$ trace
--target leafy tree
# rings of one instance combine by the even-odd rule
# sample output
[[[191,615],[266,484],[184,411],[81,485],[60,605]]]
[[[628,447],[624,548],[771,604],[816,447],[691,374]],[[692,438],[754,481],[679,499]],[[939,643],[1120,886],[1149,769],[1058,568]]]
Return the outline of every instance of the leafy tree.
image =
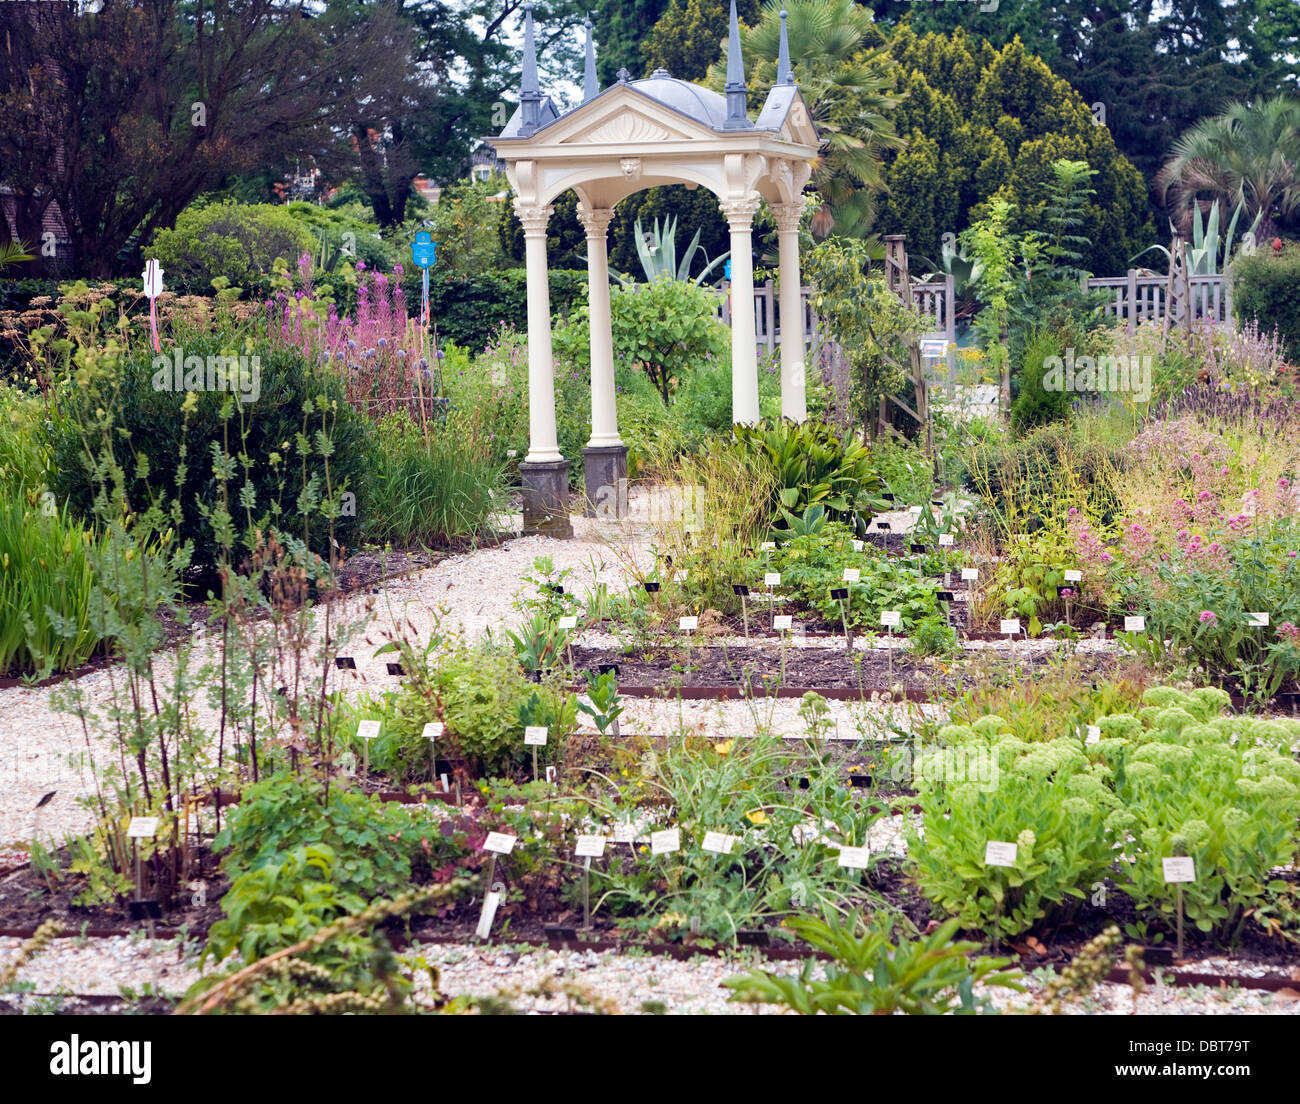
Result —
[[[1084,162],[1061,159],[1052,163],[1054,178],[1042,211],[1047,231],[1044,253],[1049,262],[1043,273],[1048,279],[1077,282],[1088,274],[1078,266],[1091,242],[1086,236],[1078,232],[1084,222],[1086,198],[1096,193],[1088,184],[1089,179],[1097,173]]]
[[[621,0],[618,4],[608,5],[594,17],[597,46],[597,72],[602,88],[616,83],[618,70],[625,68],[634,75],[643,69],[643,44],[668,7],[671,0]]]
[[[703,80],[710,66],[720,57],[729,29],[729,0],[673,0],[647,37],[643,48],[647,74],[658,68],[666,69],[672,76],[689,81]],[[738,0],[738,16],[742,23],[753,21],[758,14],[758,0]]]
[[[813,217],[813,230],[820,236],[834,231],[840,236],[863,236],[872,228],[878,196],[885,186],[880,167],[884,150],[899,147],[889,115],[900,101],[893,93],[894,69],[870,13],[851,0],[788,0],[788,38],[794,75],[823,141],[823,150],[814,168],[811,184],[824,198],[822,209]],[[741,41],[749,87],[766,90],[775,82],[782,3],[769,0],[756,27],[742,30]],[[726,83],[726,57],[710,68],[706,84],[720,92]]]
[[[1148,213],[1147,188],[1138,170],[1119,153],[1107,128],[1095,125],[1090,110],[1070,87],[1016,41],[998,50],[963,33],[918,37],[906,24],[895,31],[889,50],[905,73],[900,89],[907,94],[893,116],[908,149],[884,152],[886,189],[875,226],[879,232],[906,234],[910,252],[937,255],[944,233],[957,233],[986,212],[989,198],[997,194],[1008,200],[1012,232],[1018,233],[1037,225],[1057,160],[1085,161],[1096,173],[1079,232],[1092,242],[1078,266],[1101,274],[1125,271],[1128,259],[1152,242],[1156,232]]]
[[[1233,103],[1222,113],[1202,121],[1180,138],[1158,179],[1164,196],[1171,200],[1175,217],[1186,229],[1191,226],[1193,206],[1216,199],[1225,211],[1241,203],[1244,216],[1251,220],[1262,213],[1257,235],[1266,239],[1275,236],[1277,221],[1290,223],[1300,211],[1300,99],[1282,95],[1257,103]]]
[[[551,269],[586,269],[586,233],[577,216],[577,194],[569,189],[553,201],[554,212],[549,219],[547,227],[547,243],[548,265]],[[515,213],[511,202],[507,200],[502,206],[499,214],[498,233],[501,247],[507,257],[522,265],[525,259],[525,243],[522,225]],[[495,190],[506,188],[505,182],[497,182]]]

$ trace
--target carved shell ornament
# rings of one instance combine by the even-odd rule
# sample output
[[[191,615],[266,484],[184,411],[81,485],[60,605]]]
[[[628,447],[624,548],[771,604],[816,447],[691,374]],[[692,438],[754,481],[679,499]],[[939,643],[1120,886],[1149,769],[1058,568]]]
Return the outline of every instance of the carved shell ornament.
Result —
[[[587,136],[587,141],[601,143],[613,143],[669,140],[674,136],[665,128],[641,115],[631,112],[623,112],[600,125]]]

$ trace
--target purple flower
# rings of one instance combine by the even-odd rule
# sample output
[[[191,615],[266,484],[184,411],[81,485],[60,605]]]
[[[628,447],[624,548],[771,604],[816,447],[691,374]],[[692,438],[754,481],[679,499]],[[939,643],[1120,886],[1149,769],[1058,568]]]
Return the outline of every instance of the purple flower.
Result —
[[[1216,614],[1213,611],[1205,610],[1199,614],[1199,621],[1203,624],[1215,621],[1217,620]]]

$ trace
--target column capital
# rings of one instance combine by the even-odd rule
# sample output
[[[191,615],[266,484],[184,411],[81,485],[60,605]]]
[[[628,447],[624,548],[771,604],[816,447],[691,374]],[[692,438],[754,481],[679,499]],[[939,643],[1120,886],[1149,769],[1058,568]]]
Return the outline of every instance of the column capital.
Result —
[[[588,238],[604,237],[614,214],[614,208],[590,208],[580,200],[576,207],[576,213],[586,232]]]
[[[720,207],[732,230],[747,230],[752,228],[752,219],[757,212],[762,198],[758,193],[751,193],[747,195],[720,201]]]
[[[521,202],[520,197],[515,197],[513,203],[515,212],[523,226],[526,236],[535,235],[544,235],[550,217],[554,212],[554,206],[544,206]]]
[[[773,203],[769,205],[776,222],[778,231],[784,233],[797,232],[804,212],[804,205],[800,203]]]

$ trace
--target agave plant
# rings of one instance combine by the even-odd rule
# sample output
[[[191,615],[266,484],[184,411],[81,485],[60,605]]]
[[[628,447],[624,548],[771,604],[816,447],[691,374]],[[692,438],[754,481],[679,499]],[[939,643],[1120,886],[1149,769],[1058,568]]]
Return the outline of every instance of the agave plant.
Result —
[[[708,259],[699,243],[701,232],[698,228],[679,265],[676,256],[676,238],[677,220],[674,216],[664,220],[662,231],[658,217],[651,233],[644,232],[639,218],[634,225],[634,238],[640,261],[647,281],[651,282],[661,277],[683,281],[691,280],[690,271],[697,250]],[[728,252],[709,262],[692,281],[699,285],[708,274],[729,256]],[[616,275],[622,283],[630,284],[636,281],[622,275]]]
[[[1237,223],[1244,206],[1239,202],[1234,211],[1225,233],[1221,237],[1219,229],[1220,219],[1219,199],[1215,199],[1211,205],[1207,219],[1202,221],[1200,205],[1194,206],[1193,213],[1191,247],[1188,251],[1188,266],[1190,275],[1217,275],[1220,271],[1220,255],[1225,270],[1231,258]],[[1166,247],[1157,244],[1149,247],[1130,259],[1130,263],[1147,252],[1155,250],[1164,254],[1167,262],[1172,260],[1170,252]],[[1242,240],[1254,238],[1263,218],[1263,212],[1259,211]],[[1171,231],[1177,232],[1171,220]]]

